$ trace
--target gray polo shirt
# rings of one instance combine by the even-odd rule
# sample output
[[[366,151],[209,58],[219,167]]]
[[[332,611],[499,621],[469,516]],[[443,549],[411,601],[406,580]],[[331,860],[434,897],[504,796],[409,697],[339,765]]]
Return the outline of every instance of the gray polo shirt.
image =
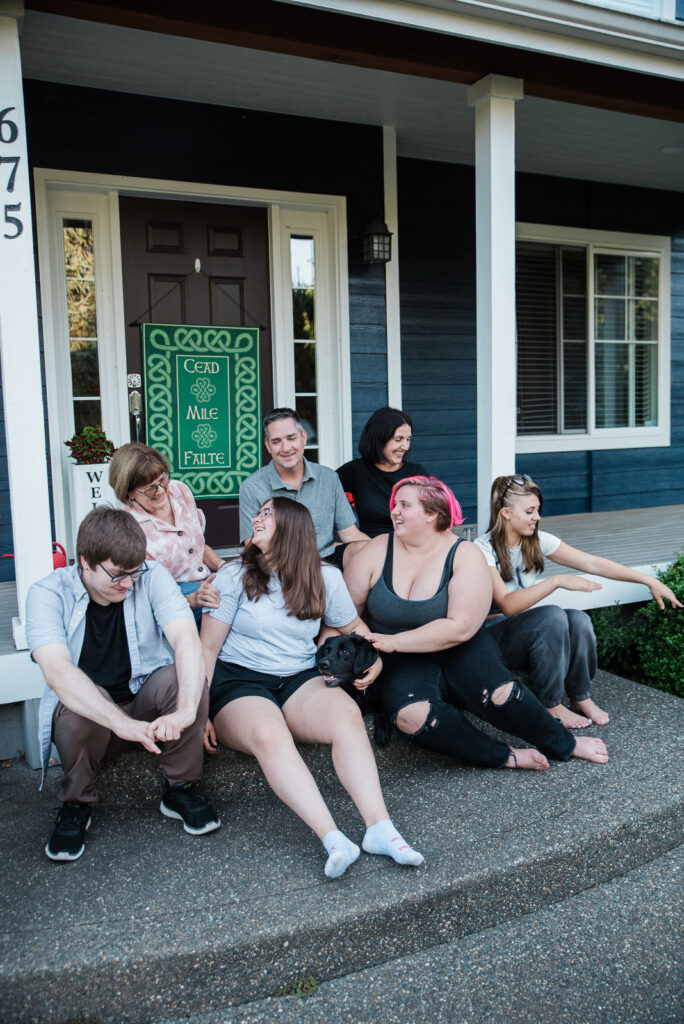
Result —
[[[242,542],[252,536],[252,517],[268,498],[277,496],[287,498],[304,504],[311,513],[316,533],[319,550],[322,557],[327,557],[333,551],[336,532],[356,524],[355,516],[335,471],[303,458],[304,474],[298,490],[283,481],[272,462],[246,479],[241,485],[239,494],[240,538]]]

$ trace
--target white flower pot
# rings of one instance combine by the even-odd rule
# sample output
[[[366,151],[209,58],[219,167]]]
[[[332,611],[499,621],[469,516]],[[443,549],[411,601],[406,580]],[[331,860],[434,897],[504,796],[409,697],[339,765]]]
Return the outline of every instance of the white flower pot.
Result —
[[[114,507],[118,507],[118,503],[114,492],[109,484],[109,464],[82,465],[70,464],[71,490],[71,521],[74,544],[80,523],[87,513],[99,505],[110,504]]]

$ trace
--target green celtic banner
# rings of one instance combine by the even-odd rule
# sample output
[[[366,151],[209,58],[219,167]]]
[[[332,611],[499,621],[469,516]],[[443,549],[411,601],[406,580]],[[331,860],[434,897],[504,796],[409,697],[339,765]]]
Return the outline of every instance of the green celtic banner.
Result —
[[[168,459],[175,477],[188,485],[196,498],[237,498],[241,482],[261,466],[259,344],[259,328],[143,324],[142,329],[147,443],[163,452]]]

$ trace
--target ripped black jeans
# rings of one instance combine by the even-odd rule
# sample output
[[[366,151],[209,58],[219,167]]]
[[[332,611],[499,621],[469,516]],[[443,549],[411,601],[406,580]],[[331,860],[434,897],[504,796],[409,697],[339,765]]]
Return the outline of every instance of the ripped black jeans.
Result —
[[[484,627],[467,642],[440,652],[421,654],[383,653],[383,671],[376,684],[384,710],[394,722],[400,710],[414,703],[428,701],[430,708],[425,724],[408,738],[425,749],[452,755],[467,763],[488,767],[503,767],[510,754],[510,747],[492,738],[471,724],[457,708],[463,708],[499,729],[522,739],[553,759],[567,761],[574,751],[575,739],[524,685],[514,682],[509,699],[502,705],[492,703],[491,696],[500,687],[511,681],[511,674],[495,641]]]

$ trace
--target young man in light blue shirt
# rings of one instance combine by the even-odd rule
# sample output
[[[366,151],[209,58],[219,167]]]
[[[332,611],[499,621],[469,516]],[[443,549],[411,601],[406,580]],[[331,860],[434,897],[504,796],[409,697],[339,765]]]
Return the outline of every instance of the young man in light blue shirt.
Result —
[[[193,786],[202,776],[203,740],[208,704],[201,648],[191,611],[168,571],[158,563],[145,564],[146,539],[138,523],[125,511],[100,506],[89,513],[79,527],[76,565],[55,571],[31,587],[27,599],[27,635],[31,655],[43,672],[48,687],[41,701],[39,728],[44,774],[52,739],[56,744],[64,770],[59,793],[62,804],[45,854],[54,861],[74,861],[83,853],[93,805],[99,801],[94,779],[102,762],[138,745],[159,756],[164,782],[161,810],[164,815],[182,820],[186,832],[196,835],[215,830],[221,824],[213,810]],[[174,652],[175,662],[164,642],[164,635]]]

